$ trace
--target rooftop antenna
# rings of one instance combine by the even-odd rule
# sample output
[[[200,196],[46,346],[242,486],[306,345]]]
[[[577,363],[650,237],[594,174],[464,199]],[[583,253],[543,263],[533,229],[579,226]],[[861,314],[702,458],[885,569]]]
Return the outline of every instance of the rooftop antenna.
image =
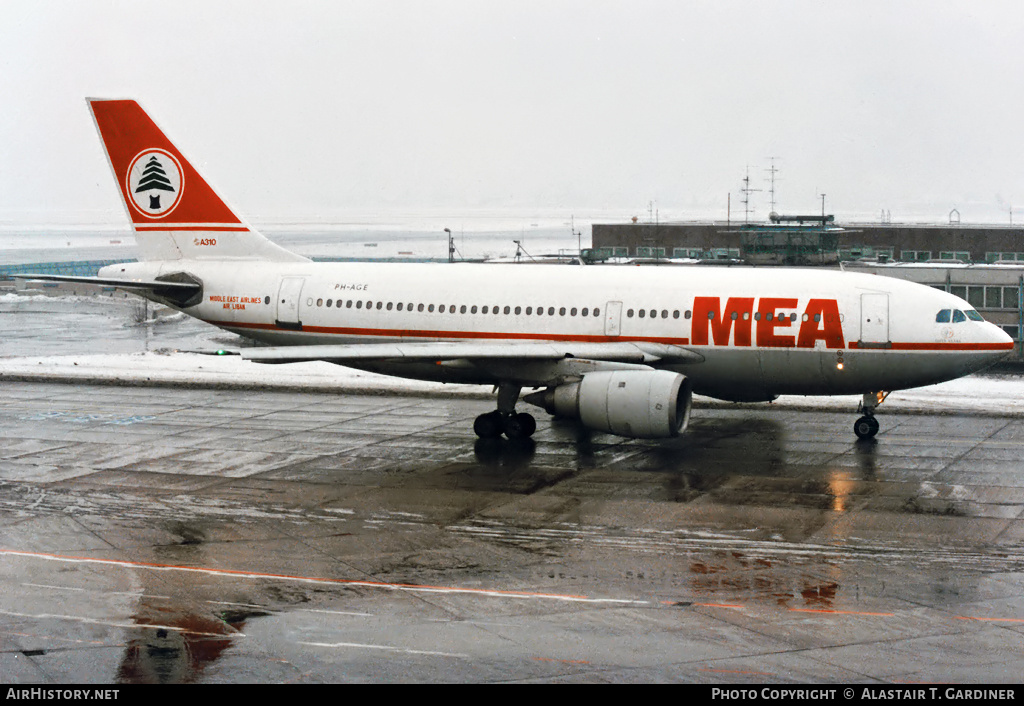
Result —
[[[745,177],[743,179],[744,187],[740,190],[743,195],[744,212],[745,224],[749,224],[750,204],[749,206],[750,194],[754,192],[760,192],[762,189],[755,189],[750,187],[749,165],[748,165]]]
[[[775,157],[770,157],[771,166],[766,170],[769,174],[770,187],[769,191],[770,195],[770,207],[772,213],[776,212],[775,183],[776,179],[776,174],[779,170],[775,166]]]

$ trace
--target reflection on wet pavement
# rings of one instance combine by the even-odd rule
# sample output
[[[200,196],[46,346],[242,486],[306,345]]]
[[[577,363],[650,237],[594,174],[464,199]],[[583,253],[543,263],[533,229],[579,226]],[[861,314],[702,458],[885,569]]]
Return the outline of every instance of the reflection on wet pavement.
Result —
[[[483,403],[475,400],[5,383],[0,405],[0,665],[12,681],[162,683],[229,681],[714,681],[1015,680],[1024,664],[1016,645],[1024,625],[1024,479],[1019,472],[1024,421],[1010,416],[887,415],[879,438],[867,444],[845,437],[850,415],[748,407],[697,409],[689,434],[667,442],[630,441],[544,420],[529,443],[476,440],[469,426]]]

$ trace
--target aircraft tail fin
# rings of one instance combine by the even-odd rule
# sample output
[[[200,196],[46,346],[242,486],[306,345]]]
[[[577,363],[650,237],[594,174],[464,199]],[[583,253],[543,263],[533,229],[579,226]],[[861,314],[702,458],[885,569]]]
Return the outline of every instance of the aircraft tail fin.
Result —
[[[274,244],[238,218],[139,105],[135,100],[87,99],[129,216],[143,260],[233,260],[306,261],[303,257]]]

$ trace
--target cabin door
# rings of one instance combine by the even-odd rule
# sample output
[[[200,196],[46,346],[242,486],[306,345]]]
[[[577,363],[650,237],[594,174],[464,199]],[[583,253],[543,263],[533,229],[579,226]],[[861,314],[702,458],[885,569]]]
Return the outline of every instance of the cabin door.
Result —
[[[861,331],[859,347],[886,347],[890,346],[889,327],[889,294],[866,293],[861,295]]]
[[[605,313],[605,336],[615,337],[619,336],[621,331],[621,324],[622,302],[616,301],[606,302]]]
[[[276,323],[280,328],[301,329],[302,325],[299,315],[299,308],[301,293],[305,279],[304,277],[282,277],[277,299],[277,310]]]

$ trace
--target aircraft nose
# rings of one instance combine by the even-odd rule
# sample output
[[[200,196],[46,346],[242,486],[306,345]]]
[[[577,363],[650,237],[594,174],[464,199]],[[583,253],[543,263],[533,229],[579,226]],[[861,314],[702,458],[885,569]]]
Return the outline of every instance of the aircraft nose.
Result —
[[[984,340],[981,341],[983,350],[991,351],[994,359],[1002,358],[1013,351],[1015,347],[1015,343],[1012,337],[996,324],[986,323]]]

